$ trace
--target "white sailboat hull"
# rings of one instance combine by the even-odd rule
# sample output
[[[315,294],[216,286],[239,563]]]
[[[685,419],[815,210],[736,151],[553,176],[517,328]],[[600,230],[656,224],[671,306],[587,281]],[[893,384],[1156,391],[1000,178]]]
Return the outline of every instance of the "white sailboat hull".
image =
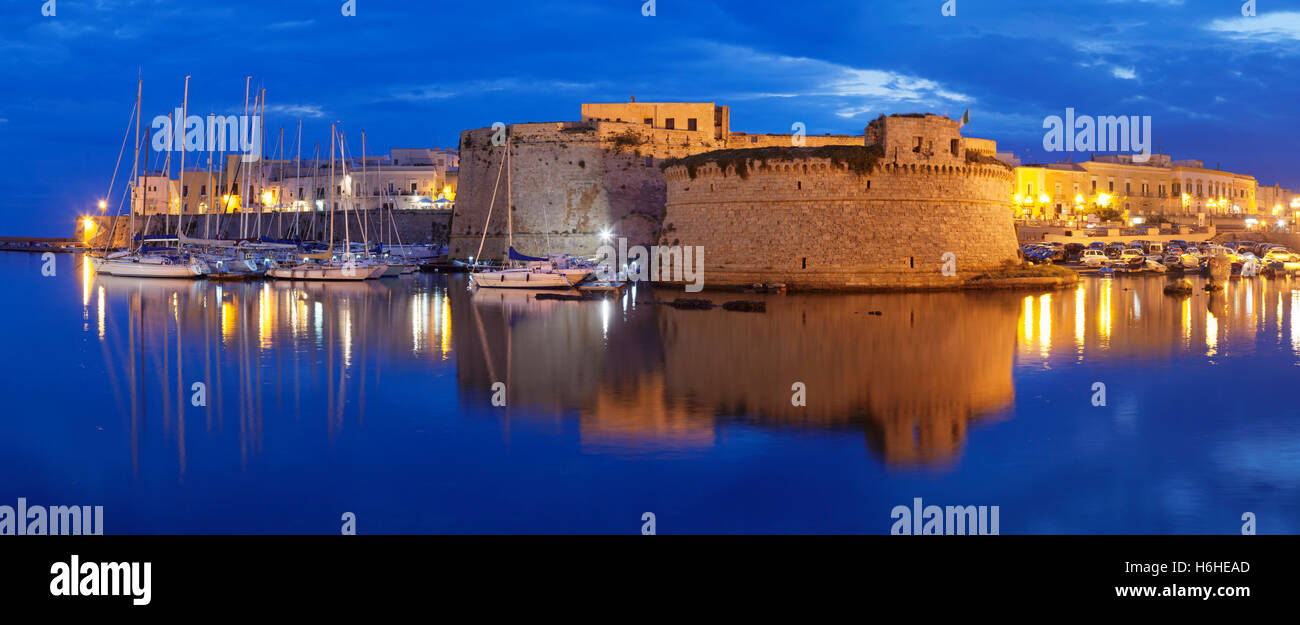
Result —
[[[471,279],[476,286],[483,288],[512,288],[527,289],[572,288],[572,284],[563,273],[541,272],[522,270],[506,270],[504,271],[487,271],[471,273]]]
[[[276,279],[305,280],[359,281],[378,277],[388,270],[388,265],[370,265],[350,267],[339,265],[304,265],[290,268],[277,268],[268,270],[267,275]]]
[[[133,259],[96,259],[91,261],[98,274],[102,274],[126,277],[190,278],[198,277],[203,274],[197,267],[191,264],[166,264],[159,262],[143,262]]]

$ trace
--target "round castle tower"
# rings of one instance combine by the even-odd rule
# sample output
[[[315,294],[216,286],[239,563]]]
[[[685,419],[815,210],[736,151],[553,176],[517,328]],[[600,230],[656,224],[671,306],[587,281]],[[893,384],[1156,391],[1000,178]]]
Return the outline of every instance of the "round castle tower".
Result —
[[[1015,180],[1012,168],[991,156],[968,149],[956,121],[937,115],[898,115],[876,119],[868,126],[864,146],[780,147],[715,151],[667,161],[663,166],[667,197],[659,245],[703,247],[705,287],[726,287],[777,281],[797,290],[877,290],[957,287],[970,278],[1017,259],[1017,241],[1012,220],[1011,191]]]

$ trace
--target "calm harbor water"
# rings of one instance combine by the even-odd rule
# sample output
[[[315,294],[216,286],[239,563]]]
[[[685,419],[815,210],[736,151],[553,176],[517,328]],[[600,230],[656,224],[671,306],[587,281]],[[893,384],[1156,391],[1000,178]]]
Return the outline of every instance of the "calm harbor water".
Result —
[[[0,504],[103,505],[105,533],[338,533],[344,511],[356,514],[358,533],[493,532],[640,532],[643,512],[655,512],[658,532],[889,532],[894,505],[999,505],[1001,533],[1239,533],[1243,512],[1255,512],[1260,533],[1300,532],[1300,279],[1234,281],[1227,293],[1179,299],[1161,295],[1162,279],[1086,278],[1078,289],[1050,292],[747,296],[768,299],[767,314],[679,310],[653,304],[676,295],[638,288],[616,302],[538,302],[530,294],[468,290],[464,276],[420,275],[350,284],[144,280],[94,276],[79,255],[58,256],[56,276],[42,277],[39,255],[0,254],[8,305],[4,309],[3,411],[0,415]],[[492,406],[493,382],[506,383],[507,407]],[[791,406],[794,382],[806,384],[807,407]],[[193,406],[195,382],[205,385],[206,406]],[[1092,405],[1098,381],[1106,386],[1106,406]],[[739,296],[705,293],[719,303]]]

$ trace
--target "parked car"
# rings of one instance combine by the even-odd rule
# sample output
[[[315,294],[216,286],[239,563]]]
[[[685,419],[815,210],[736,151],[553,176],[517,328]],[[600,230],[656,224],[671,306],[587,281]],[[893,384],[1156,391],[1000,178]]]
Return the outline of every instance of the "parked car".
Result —
[[[1090,248],[1083,251],[1081,258],[1080,263],[1088,267],[1099,267],[1106,263],[1109,259],[1102,250],[1094,248]]]

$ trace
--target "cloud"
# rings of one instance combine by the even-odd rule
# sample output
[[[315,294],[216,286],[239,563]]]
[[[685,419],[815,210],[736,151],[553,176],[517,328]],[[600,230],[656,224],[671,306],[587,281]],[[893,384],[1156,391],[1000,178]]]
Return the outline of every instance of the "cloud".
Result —
[[[315,24],[315,20],[291,21],[279,22],[267,25],[267,29],[272,30],[284,30],[300,28],[310,26]]]
[[[845,118],[853,118],[871,111],[871,107],[849,107],[840,109],[835,112],[835,115]]]
[[[1250,17],[1236,17],[1228,19],[1216,19],[1209,24],[1206,29],[1232,39],[1266,43],[1292,42],[1300,39],[1300,12],[1277,12]]]
[[[591,89],[594,85],[590,83],[552,80],[524,80],[513,78],[434,85],[400,86],[391,88],[389,99],[414,102],[445,99],[491,92],[548,93],[556,91],[578,91]]]
[[[771,89],[761,92],[744,94],[740,97],[829,98],[847,99],[836,113],[842,117],[855,115],[868,108],[895,108],[899,104],[932,106],[944,103],[973,103],[974,98],[927,78],[889,70],[856,67],[815,58],[773,54],[742,46],[704,42],[695,44],[704,51],[703,69],[744,83],[771,85]]]
[[[310,104],[282,104],[280,105],[269,105],[265,108],[268,113],[281,114],[292,116],[311,118],[319,118],[324,116],[321,106]]]
[[[1117,78],[1125,80],[1132,80],[1136,79],[1137,75],[1134,67],[1128,67],[1112,66],[1112,75]]]

